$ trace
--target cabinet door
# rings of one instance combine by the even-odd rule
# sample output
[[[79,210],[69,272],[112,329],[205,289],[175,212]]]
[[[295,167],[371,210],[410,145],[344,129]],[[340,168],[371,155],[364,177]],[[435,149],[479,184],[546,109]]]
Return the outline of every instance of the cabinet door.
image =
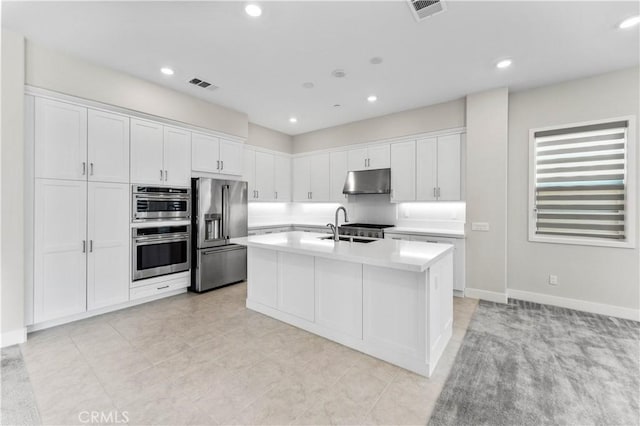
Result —
[[[160,184],[164,182],[163,153],[163,126],[157,123],[135,119],[130,119],[130,126],[131,148],[130,169],[131,183],[150,184]]]
[[[367,148],[361,148],[357,149],[353,149],[348,151],[348,170],[350,171],[363,170],[367,168],[367,163],[368,155]]]
[[[248,301],[259,303],[274,308],[277,306],[277,283],[278,269],[277,251],[252,247],[248,247],[248,262],[247,297]]]
[[[278,302],[277,306],[279,310],[313,322],[315,317],[315,295],[314,272],[314,257],[312,256],[282,252],[278,252],[278,258],[277,289]]]
[[[86,179],[87,169],[87,109],[82,107],[42,98],[35,98],[35,176],[42,178],[70,179],[77,180]],[[22,141],[13,141],[18,144]]]
[[[129,185],[112,183],[90,182],[88,188],[88,228],[87,287],[87,309],[92,310],[125,302],[129,300],[129,286],[130,278],[129,271],[130,245],[129,226]]]
[[[272,201],[275,197],[275,187],[274,189],[275,178],[274,174],[275,168],[274,155],[272,154],[256,151],[255,154],[255,188],[257,192],[257,199],[263,201]]]
[[[390,144],[384,144],[382,145],[369,146],[368,151],[368,159],[367,163],[368,169],[390,168]]]
[[[330,152],[330,201],[343,202],[347,199],[347,195],[343,194],[343,190],[348,170],[348,155],[347,151]]]
[[[437,189],[437,138],[429,138],[418,140],[416,144],[416,150],[417,196],[417,200],[422,200],[429,201],[437,199],[436,193]]]
[[[90,181],[129,183],[129,118],[125,116],[89,109],[88,114],[88,158],[89,166],[88,173]]]
[[[219,161],[219,139],[214,137],[193,132],[192,137],[191,155],[192,159],[192,170],[202,172],[215,173],[219,173],[220,164]]]
[[[461,199],[461,138],[460,134],[454,134],[441,137],[438,137],[437,158],[437,180],[439,191],[439,200],[452,201],[456,201]]]
[[[328,153],[324,154],[319,154],[311,156],[309,165],[310,173],[310,183],[311,201],[330,201],[330,158]]]
[[[275,201],[283,201],[287,202],[291,200],[291,159],[285,156],[275,155]]]
[[[83,181],[36,179],[35,187],[34,272],[34,319],[35,323],[56,319],[86,311],[86,205],[87,183]]]
[[[224,174],[235,175],[241,175],[243,170],[243,146],[241,143],[220,139],[220,152],[221,168],[220,172]]]
[[[186,187],[190,186],[191,170],[191,133],[187,131],[165,126],[164,129],[164,176],[165,184],[173,186],[181,186]]]
[[[244,148],[243,175],[243,180],[247,181],[248,185],[248,196],[247,194],[248,201],[253,201],[257,198],[255,184],[255,151],[250,149]]]
[[[293,171],[292,175],[293,195],[293,201],[310,201],[310,161],[310,157],[306,156],[306,157],[293,158]]]
[[[410,142],[395,143],[391,145],[391,201],[412,201],[416,199],[416,176],[415,141],[408,141]]]

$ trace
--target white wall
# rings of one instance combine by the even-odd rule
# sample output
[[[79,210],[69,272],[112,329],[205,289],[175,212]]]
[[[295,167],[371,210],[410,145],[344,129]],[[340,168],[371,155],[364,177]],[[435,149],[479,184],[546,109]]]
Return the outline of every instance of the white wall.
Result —
[[[23,129],[24,104],[24,38],[17,34],[2,29],[1,84],[1,188],[2,194],[1,231],[1,289],[0,293],[1,305],[1,316],[2,346],[18,343],[25,337],[24,324],[24,257],[23,184],[24,140]]]
[[[510,290],[517,290],[638,310],[640,302],[640,252],[638,248],[630,249],[594,247],[528,242],[528,131],[533,128],[632,115],[638,117],[640,100],[639,67],[511,94],[509,101],[509,117],[508,258],[508,286]],[[549,274],[558,275],[558,286],[549,286],[548,281]],[[638,146],[637,131],[635,139],[628,142]]]
[[[26,84],[133,110],[174,120],[189,124],[246,138],[248,134],[248,116],[244,113],[238,112],[123,73],[88,62],[80,58],[67,55],[61,52],[44,47],[27,40],[26,45]]]
[[[331,148],[357,143],[370,142],[379,140],[412,135],[434,131],[460,127],[465,126],[465,99],[459,99],[453,101],[401,112],[333,127],[293,136],[293,152],[298,153]]]
[[[248,128],[248,135],[247,144],[282,152],[288,153],[292,153],[292,136],[252,123],[249,123]]]
[[[507,145],[508,123],[508,89],[502,88],[467,96],[466,176],[466,274],[467,278],[466,283],[470,295],[491,300],[506,302],[506,280],[507,202]],[[471,222],[489,222],[489,232],[471,231]]]

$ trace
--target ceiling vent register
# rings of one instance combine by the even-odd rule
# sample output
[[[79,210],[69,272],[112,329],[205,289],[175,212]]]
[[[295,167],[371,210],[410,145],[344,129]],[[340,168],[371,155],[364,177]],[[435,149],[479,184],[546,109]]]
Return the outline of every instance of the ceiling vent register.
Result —
[[[407,0],[415,19],[419,22],[425,19],[441,12],[445,11],[445,5],[439,0]]]
[[[189,82],[189,83],[198,87],[203,88],[209,90],[214,90],[218,88],[218,87],[206,81],[202,80],[198,78],[192,78]]]

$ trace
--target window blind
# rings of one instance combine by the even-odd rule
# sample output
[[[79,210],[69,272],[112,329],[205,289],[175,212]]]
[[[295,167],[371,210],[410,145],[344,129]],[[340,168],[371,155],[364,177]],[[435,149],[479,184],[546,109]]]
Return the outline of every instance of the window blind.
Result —
[[[628,122],[620,121],[577,127],[534,132],[535,152],[535,194],[536,234],[553,236],[584,237],[621,240],[625,239],[625,183],[626,145]]]

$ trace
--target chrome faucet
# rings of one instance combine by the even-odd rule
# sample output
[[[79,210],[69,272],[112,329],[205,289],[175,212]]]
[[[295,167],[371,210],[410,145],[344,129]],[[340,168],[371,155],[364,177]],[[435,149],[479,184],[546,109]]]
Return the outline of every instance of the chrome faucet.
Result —
[[[344,213],[344,218],[345,222],[349,222],[347,211],[345,207],[341,206],[336,209],[335,216],[335,223],[333,224],[330,223],[326,225],[326,226],[330,228],[333,234],[333,237],[334,241],[339,241],[338,224],[339,216],[339,212],[341,209]]]

